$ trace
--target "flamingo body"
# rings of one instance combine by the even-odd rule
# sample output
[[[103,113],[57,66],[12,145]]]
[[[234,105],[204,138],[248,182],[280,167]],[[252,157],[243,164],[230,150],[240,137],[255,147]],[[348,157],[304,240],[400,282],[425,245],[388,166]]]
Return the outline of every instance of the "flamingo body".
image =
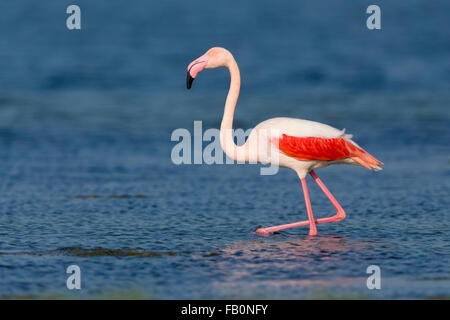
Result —
[[[314,169],[322,168],[334,164],[345,164],[360,165],[370,170],[381,170],[380,162],[360,147],[351,139],[352,135],[345,133],[345,130],[340,130],[325,124],[313,121],[300,119],[279,117],[281,118],[273,118],[260,123],[252,131],[244,147],[253,150],[262,150],[261,144],[272,144],[270,155],[266,157],[263,155],[250,152],[248,160],[264,163],[273,163],[274,155],[276,155],[280,167],[290,168],[296,171],[300,177],[305,177],[307,173]],[[249,148],[254,144],[258,144],[259,148]]]
[[[340,130],[318,122],[300,119],[288,118],[273,118],[262,122],[255,127],[250,134],[245,144],[238,146],[234,143],[232,129],[234,113],[240,90],[240,73],[236,62],[230,52],[223,48],[212,48],[203,55],[189,64],[187,76],[187,89],[191,88],[193,80],[203,69],[208,68],[227,67],[230,72],[231,80],[220,131],[220,140],[222,148],[229,157],[238,161],[268,163],[295,170],[301,181],[308,215],[308,220],[266,228],[259,228],[256,233],[262,235],[294,227],[309,225],[311,235],[317,235],[316,224],[342,221],[347,214],[313,170],[335,164],[349,164],[362,166],[370,170],[381,170],[382,162],[372,156],[353,141],[351,135],[345,133],[345,129]],[[314,219],[305,176],[309,173],[337,210],[336,214],[327,218]]]

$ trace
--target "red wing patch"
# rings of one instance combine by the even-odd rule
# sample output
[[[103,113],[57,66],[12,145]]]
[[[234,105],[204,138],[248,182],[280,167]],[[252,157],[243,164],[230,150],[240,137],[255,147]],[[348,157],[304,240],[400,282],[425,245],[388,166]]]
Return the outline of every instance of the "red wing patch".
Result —
[[[352,158],[355,162],[368,169],[381,170],[381,166],[383,163],[372,156],[364,150],[356,146],[352,143],[342,138],[301,137],[290,136],[283,134],[281,138],[275,137],[271,139],[271,143],[275,145],[282,152],[291,157],[301,160],[317,160],[324,161],[339,160],[348,158]]]
[[[342,138],[332,138],[310,137],[296,137],[283,134],[281,138],[277,137],[271,139],[271,142],[280,150],[287,155],[295,158],[299,160],[317,160],[326,161],[343,159],[351,157],[359,148]]]

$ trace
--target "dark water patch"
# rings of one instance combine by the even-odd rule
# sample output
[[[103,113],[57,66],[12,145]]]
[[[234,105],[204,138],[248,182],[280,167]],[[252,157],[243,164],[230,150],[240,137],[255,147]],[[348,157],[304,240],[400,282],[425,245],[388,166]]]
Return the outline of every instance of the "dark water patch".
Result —
[[[77,247],[70,247],[66,248],[59,248],[54,251],[55,254],[60,254],[78,257],[96,257],[103,256],[126,257],[141,257],[146,258],[159,257],[164,255],[169,256],[174,256],[180,254],[190,254],[191,252],[160,251],[149,251],[130,249],[109,249],[100,247],[96,248],[89,249]]]
[[[439,276],[435,277],[421,277],[417,278],[417,280],[424,281],[448,281],[450,280],[450,276]]]
[[[150,196],[146,195],[139,194],[137,195],[124,194],[120,194],[118,195],[108,195],[104,196],[100,195],[78,195],[73,198],[78,199],[94,199],[101,198],[120,199],[131,199],[129,198],[143,199],[150,198]]]
[[[73,197],[76,199],[91,199],[100,198],[100,196],[96,195],[80,195]]]
[[[167,256],[191,256],[212,257],[220,254],[216,252],[196,251],[156,251],[132,249],[111,249],[100,247],[93,248],[71,247],[66,247],[64,248],[60,248],[53,250],[20,251],[0,251],[0,255],[14,255],[51,256],[58,256],[91,257],[105,257],[109,256],[114,257],[136,257],[149,258]],[[11,266],[0,266],[1,267],[8,268]]]

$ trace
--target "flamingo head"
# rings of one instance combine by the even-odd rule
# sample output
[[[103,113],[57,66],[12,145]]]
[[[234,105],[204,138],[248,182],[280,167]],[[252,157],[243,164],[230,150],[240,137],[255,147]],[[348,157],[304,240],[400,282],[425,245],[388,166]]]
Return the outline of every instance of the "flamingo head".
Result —
[[[193,81],[196,77],[203,69],[208,68],[215,68],[223,66],[227,64],[231,55],[228,50],[218,47],[210,48],[206,53],[190,63],[187,68],[187,76],[186,83],[187,89],[190,89]]]

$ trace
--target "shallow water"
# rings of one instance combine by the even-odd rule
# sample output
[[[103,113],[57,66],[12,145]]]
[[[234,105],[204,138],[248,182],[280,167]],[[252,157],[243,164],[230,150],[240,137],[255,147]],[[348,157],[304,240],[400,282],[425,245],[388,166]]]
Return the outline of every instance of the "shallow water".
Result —
[[[162,99],[182,100],[180,96],[158,97],[141,94],[74,93],[27,97],[11,96],[2,103],[1,144],[1,234],[0,249],[1,295],[8,297],[80,297],[137,292],[145,298],[287,298],[341,297],[346,298],[409,298],[444,297],[449,295],[448,255],[449,249],[448,226],[448,138],[449,96],[411,96],[406,99],[395,95],[375,95],[303,94],[286,100],[286,110],[336,125],[356,134],[355,140],[387,164],[382,172],[375,173],[351,166],[336,166],[317,172],[347,211],[349,217],[342,222],[318,225],[319,237],[307,237],[308,228],[300,228],[263,238],[250,233],[260,225],[266,226],[306,219],[300,184],[293,172],[283,169],[275,176],[260,176],[258,165],[173,165],[169,154],[175,143],[170,141],[171,123],[164,121],[158,106]],[[220,105],[193,108],[181,119],[175,113],[173,122],[191,128],[193,120],[203,118],[212,125],[221,109]],[[105,118],[95,116],[98,111],[80,103],[76,108],[66,108],[57,102],[44,105],[38,110],[29,107],[48,101],[70,100],[79,95],[90,95],[87,103],[103,101]],[[316,186],[309,180],[313,208],[318,218],[330,215],[335,211]],[[65,267],[75,263],[82,268],[82,290],[77,294],[65,289]],[[382,290],[374,292],[366,288],[366,268],[372,264],[380,265],[382,272]],[[373,116],[367,116],[363,101],[378,99],[381,105],[397,105]],[[242,97],[242,113],[265,112],[260,103],[248,102]],[[345,118],[333,117],[337,102],[345,102]],[[194,105],[200,94],[184,96],[186,105]],[[106,104],[105,100],[121,101],[127,108]],[[239,114],[239,121],[250,128],[251,121]],[[266,101],[268,113],[275,98],[261,98]],[[429,106],[413,107],[425,100]],[[144,100],[152,101],[146,107],[140,105]],[[293,107],[300,99],[302,108]],[[408,116],[400,119],[404,108]]]
[[[383,34],[367,33],[356,20],[365,9],[348,4],[330,10],[312,1],[269,8],[242,0],[240,15],[226,8],[213,8],[206,3],[150,4],[142,2],[131,8],[119,0],[112,9],[80,1],[80,6],[86,9],[84,32],[75,34],[56,27],[60,22],[57,12],[66,8],[40,3],[31,14],[25,5],[11,2],[0,23],[2,49],[0,63],[0,211],[0,296],[8,298],[83,298],[88,297],[181,298],[448,298],[450,294],[448,209],[450,116],[448,28],[443,28],[447,2],[415,2],[406,10],[400,5],[388,4]],[[343,222],[318,225],[319,236],[310,238],[307,228],[298,228],[263,238],[252,234],[255,228],[307,219],[301,187],[295,173],[285,169],[273,176],[260,176],[258,165],[174,165],[171,161],[171,132],[178,128],[192,129],[194,120],[203,120],[203,129],[219,127],[228,80],[224,72],[204,72],[189,93],[184,90],[185,65],[213,43],[231,48],[242,68],[243,86],[234,126],[247,129],[268,118],[282,116],[310,119],[347,129],[359,144],[386,164],[384,170],[376,173],[352,166],[336,166],[318,170],[318,174],[346,210],[347,218]],[[318,218],[333,215],[334,209],[312,180],[308,180],[313,209]],[[66,268],[73,263],[82,269],[82,291],[66,290]],[[367,290],[366,267],[378,264],[382,274],[382,290]],[[15,23],[26,12],[39,29]],[[424,24],[411,23],[425,12],[435,17]],[[343,26],[342,32],[336,32],[329,19]],[[114,27],[104,23],[113,20]]]

